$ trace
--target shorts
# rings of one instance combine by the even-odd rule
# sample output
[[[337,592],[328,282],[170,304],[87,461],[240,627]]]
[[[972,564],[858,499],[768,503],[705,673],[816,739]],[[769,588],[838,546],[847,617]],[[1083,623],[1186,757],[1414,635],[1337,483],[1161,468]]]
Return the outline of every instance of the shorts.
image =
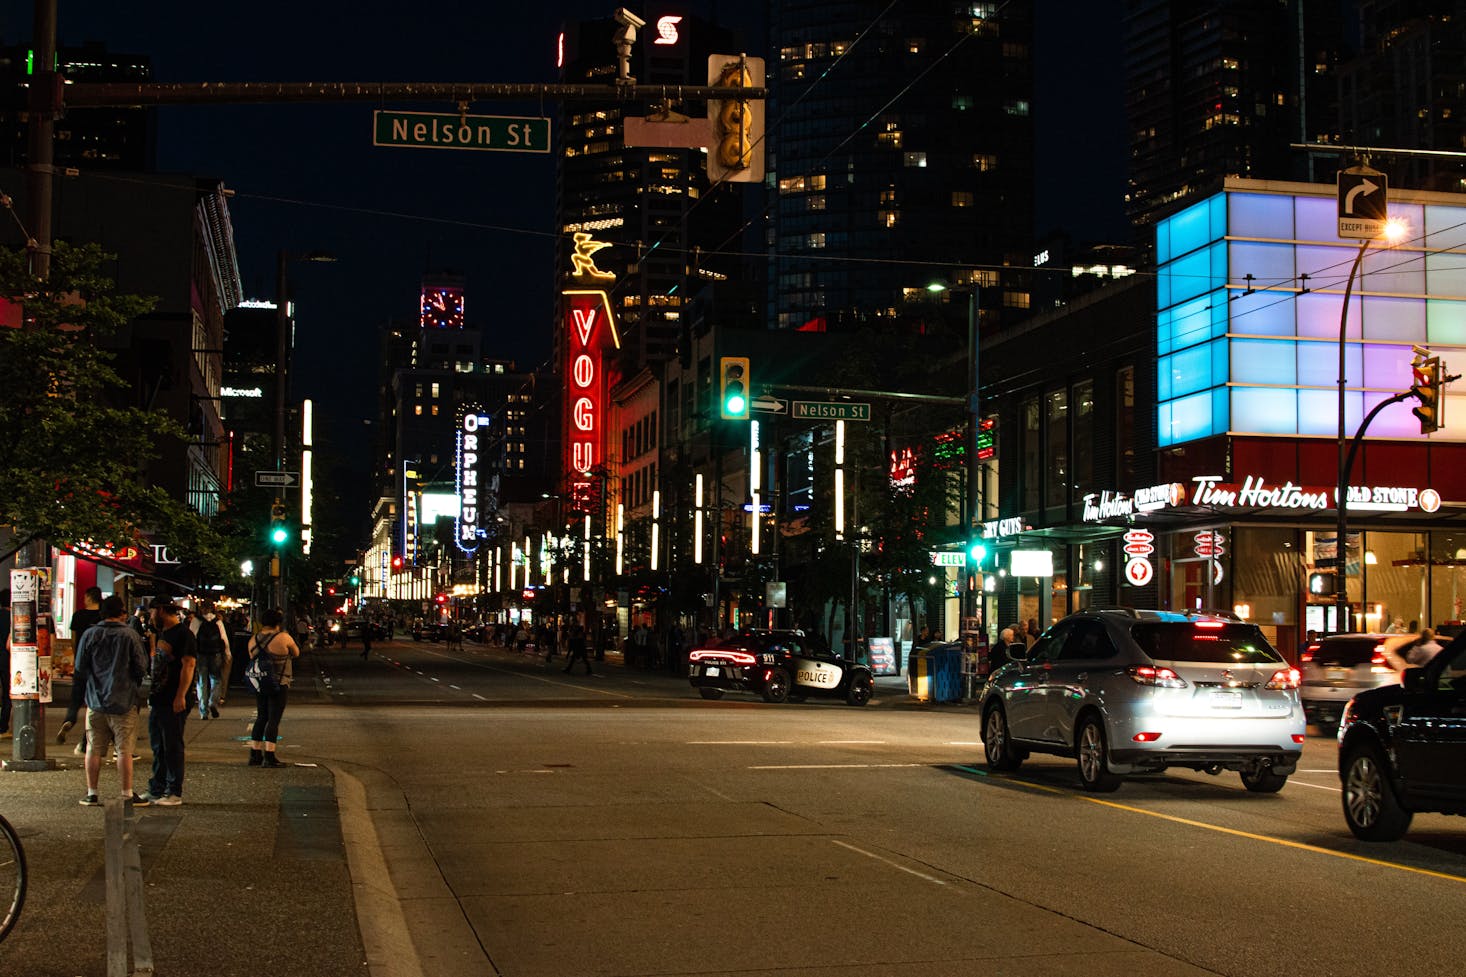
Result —
[[[88,710],[87,723],[87,751],[104,755],[109,745],[115,745],[119,755],[132,756],[135,746],[139,715],[139,711],[135,708],[122,715],[109,714],[95,709]]]

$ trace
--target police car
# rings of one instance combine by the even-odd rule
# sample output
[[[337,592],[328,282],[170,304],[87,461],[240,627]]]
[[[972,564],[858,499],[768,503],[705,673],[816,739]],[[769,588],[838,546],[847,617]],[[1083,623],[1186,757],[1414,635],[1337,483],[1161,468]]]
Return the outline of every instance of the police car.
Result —
[[[821,638],[795,630],[751,630],[695,648],[689,655],[690,681],[704,699],[717,700],[730,691],[758,693],[769,703],[800,702],[811,696],[843,699],[848,705],[863,706],[871,700],[874,675],[868,667],[831,653]]]

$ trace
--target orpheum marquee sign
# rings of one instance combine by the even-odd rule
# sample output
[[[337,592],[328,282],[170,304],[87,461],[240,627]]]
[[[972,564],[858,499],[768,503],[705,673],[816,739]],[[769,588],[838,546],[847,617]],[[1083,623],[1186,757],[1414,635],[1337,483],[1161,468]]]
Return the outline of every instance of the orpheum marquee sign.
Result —
[[[1088,494],[1084,499],[1082,517],[1084,522],[1099,522],[1183,506],[1203,507],[1215,510],[1248,510],[1323,511],[1334,507],[1335,488],[1301,485],[1291,482],[1273,483],[1260,476],[1247,474],[1241,482],[1227,482],[1222,475],[1193,477],[1191,487],[1175,483],[1138,490],[1131,496],[1112,491]],[[1435,489],[1394,486],[1366,486],[1350,485],[1348,491],[1348,509],[1359,512],[1403,512],[1412,510],[1428,513],[1439,511],[1441,496]]]
[[[563,291],[565,318],[563,325],[565,403],[562,441],[565,453],[566,493],[571,511],[591,511],[596,468],[604,462],[608,382],[605,370],[605,350],[619,348],[619,340],[605,287],[590,288],[570,288]],[[571,281],[603,286],[614,280],[614,274],[597,269],[593,255],[609,244],[592,240],[589,233],[575,233]]]
[[[488,429],[491,419],[478,405],[470,404],[461,408],[458,416],[456,436],[456,493],[458,497],[458,515],[455,521],[455,535],[458,547],[466,553],[474,553],[486,534],[484,528],[484,512],[492,508],[489,492],[491,479],[486,478],[488,466],[484,465]]]

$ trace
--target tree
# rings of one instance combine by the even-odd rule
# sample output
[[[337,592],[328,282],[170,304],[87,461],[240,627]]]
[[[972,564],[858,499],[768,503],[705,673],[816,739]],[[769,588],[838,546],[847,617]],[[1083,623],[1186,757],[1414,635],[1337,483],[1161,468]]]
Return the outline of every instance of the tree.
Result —
[[[0,303],[6,313],[0,332],[0,486],[0,525],[11,525],[19,535],[41,537],[57,544],[145,545],[145,533],[166,526],[170,548],[214,577],[228,576],[230,555],[203,517],[143,479],[144,466],[169,439],[184,439],[182,428],[164,415],[122,405],[118,393],[126,387],[112,366],[113,355],[101,344],[124,325],[153,308],[154,299],[118,294],[101,269],[111,258],[94,245],[73,246],[58,242],[54,247],[49,279],[40,282],[30,275],[25,251],[0,249]]]

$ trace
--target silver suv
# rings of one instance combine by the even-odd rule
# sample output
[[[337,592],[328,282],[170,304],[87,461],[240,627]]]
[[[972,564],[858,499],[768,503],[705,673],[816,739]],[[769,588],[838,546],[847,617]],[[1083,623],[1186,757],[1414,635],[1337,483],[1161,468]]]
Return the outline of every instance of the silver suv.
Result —
[[[981,700],[982,734],[989,768],[1014,771],[1032,751],[1076,758],[1082,785],[1090,791],[1114,791],[1126,774],[1157,772],[1174,765],[1216,774],[1225,769],[1239,772],[1248,791],[1276,793],[1295,770],[1305,738],[1305,718],[1298,692],[1300,673],[1288,665],[1255,626],[1208,615],[1126,610],[1090,610],[1066,617],[1046,630],[1029,652],[991,675]]]
[[[1331,736],[1336,733],[1346,704],[1358,692],[1400,682],[1399,669],[1404,664],[1396,652],[1396,647],[1411,643],[1416,636],[1352,633],[1323,637],[1310,644],[1299,657],[1302,679],[1300,692],[1307,719],[1316,726],[1322,735]]]

